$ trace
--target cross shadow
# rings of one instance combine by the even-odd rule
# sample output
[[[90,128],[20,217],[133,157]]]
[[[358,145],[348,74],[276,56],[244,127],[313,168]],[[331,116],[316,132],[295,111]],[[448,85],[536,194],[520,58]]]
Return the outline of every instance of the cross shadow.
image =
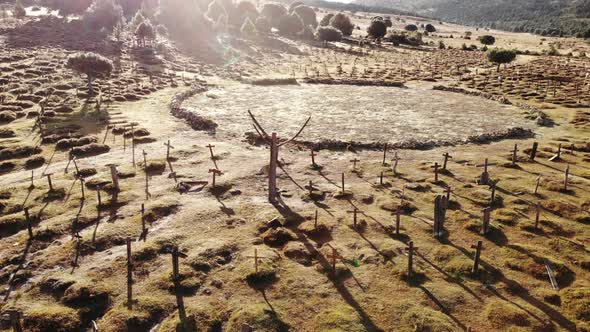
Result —
[[[14,286],[13,282],[14,278],[20,270],[24,267],[26,260],[26,258],[32,245],[33,240],[29,239],[27,242],[22,255],[21,256],[19,264],[15,269],[11,275],[11,277],[8,282],[8,287],[7,287],[5,296],[3,300],[5,303],[9,298],[11,293],[14,289],[15,284]]]

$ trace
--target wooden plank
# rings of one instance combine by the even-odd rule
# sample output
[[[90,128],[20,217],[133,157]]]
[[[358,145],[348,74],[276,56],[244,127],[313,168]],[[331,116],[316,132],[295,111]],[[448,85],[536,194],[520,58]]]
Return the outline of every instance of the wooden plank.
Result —
[[[544,263],[549,277],[551,283],[554,290],[559,290],[559,287],[556,280],[553,272],[551,268],[550,263],[547,259],[544,259]]]

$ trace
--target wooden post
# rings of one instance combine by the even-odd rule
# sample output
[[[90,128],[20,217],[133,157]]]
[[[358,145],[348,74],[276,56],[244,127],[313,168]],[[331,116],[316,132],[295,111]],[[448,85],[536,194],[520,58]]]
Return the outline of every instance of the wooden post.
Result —
[[[29,188],[32,189],[34,188],[34,170],[31,170],[30,184]]]
[[[558,146],[558,150],[556,154],[549,159],[549,161],[557,161],[561,160],[561,154],[562,146],[561,142]]]
[[[490,199],[490,206],[495,200],[496,186],[498,181],[490,181],[491,196]]]
[[[113,184],[113,189],[116,191],[120,191],[119,182],[118,171],[117,173],[116,165],[112,164],[108,166],[110,166],[112,182]]]
[[[397,209],[396,212],[396,225],[395,229],[396,235],[399,235],[400,233],[401,214],[401,204],[400,204]]]
[[[472,275],[477,275],[479,271],[479,266],[480,258],[482,247],[482,241],[478,241],[477,244],[478,245],[472,245],[471,248],[476,250],[474,257],[474,263],[472,271]]]
[[[127,308],[132,311],[133,301],[132,289],[133,281],[133,268],[131,252],[131,239],[127,238],[126,242],[127,252]]]
[[[270,146],[271,151],[270,152],[270,156],[269,179],[269,201],[273,204],[277,202],[277,185],[276,181],[278,158],[278,141],[277,134],[273,132],[271,137]]]
[[[9,312],[9,318],[11,322],[12,328],[14,332],[22,332],[24,331],[21,324],[21,314],[19,311],[13,310]]]
[[[85,200],[85,196],[84,183],[85,182],[84,178],[80,178],[81,188],[81,192],[82,196],[81,200],[83,201]]]
[[[530,161],[534,161],[536,157],[536,155],[538,148],[538,142],[534,142],[531,150],[530,155],[529,157]]]
[[[384,145],[383,151],[383,155],[382,166],[385,166],[386,164],[386,160],[388,145],[386,142]]]
[[[209,149],[210,153],[210,157],[213,161],[215,158],[213,151],[213,147],[215,147],[214,145],[208,144],[206,147]]]
[[[384,184],[384,173],[382,170],[380,173],[379,182],[382,187]]]
[[[345,192],[345,176],[344,171],[341,176],[341,185],[342,193],[344,196]]]
[[[353,207],[355,208],[351,211],[347,211],[347,213],[352,213],[353,215],[353,227],[355,230],[357,229],[358,213],[363,213],[357,207]]]
[[[515,166],[517,162],[517,158],[518,146],[519,145],[515,144],[514,149],[510,152],[512,152],[512,158],[511,163],[512,161],[512,166]]]
[[[540,202],[537,202],[536,207],[536,212],[535,221],[534,230],[537,231],[538,229],[538,225],[540,220],[541,206]]]
[[[147,158],[147,154],[144,149],[143,151],[142,149],[142,153],[144,161],[144,165],[145,181],[145,188],[146,200],[148,200],[151,195],[150,196],[149,187],[149,180],[148,169]]]
[[[414,247],[413,241],[408,242],[408,247],[405,248],[408,252],[408,284],[412,284],[413,272],[413,259],[414,251],[419,248]]]
[[[477,168],[484,168],[484,170],[480,176],[480,178],[478,184],[481,185],[485,185],[489,184],[490,178],[488,170],[489,166],[492,166],[497,164],[495,163],[489,163],[489,161],[487,157],[484,162],[484,164],[476,165]]]
[[[34,236],[32,228],[32,226],[29,212],[29,208],[26,208],[25,206],[24,210],[26,221],[27,228],[30,241],[31,240],[32,240]]]
[[[216,184],[216,176],[220,176],[223,175],[223,172],[217,169],[209,169],[208,173],[212,173],[212,187],[215,188]]]
[[[72,157],[72,161],[75,167],[76,171],[75,177],[76,175],[78,178],[79,174],[79,169],[76,161],[76,157]]]
[[[135,147],[134,130],[134,125],[132,122],[131,127],[131,131],[132,155],[132,163],[135,168]]]
[[[444,233],[444,224],[446,216],[446,211],[448,204],[447,200],[445,196],[437,195],[435,199],[434,206],[434,216],[433,233],[435,237],[442,236]]]
[[[314,223],[314,228],[317,232],[318,226],[318,211],[316,208],[315,212]]]
[[[360,160],[356,158],[353,159],[349,161],[352,163],[353,163],[353,170],[356,170],[356,165],[359,161],[360,163]]]
[[[491,209],[492,208],[488,207],[484,209],[483,210],[483,223],[481,233],[482,235],[486,235],[489,231],[489,225],[490,221]]]
[[[447,186],[445,190],[447,202],[448,203],[450,202],[452,189],[450,186]]]
[[[142,237],[144,240],[145,241],[147,233],[147,230],[145,224],[145,206],[142,202],[141,207],[141,214],[142,232]]]
[[[102,204],[101,199],[100,187],[97,186],[96,188],[97,196],[98,206],[99,208]]]
[[[564,191],[567,191],[568,189],[568,184],[570,169],[570,164],[568,163],[565,170],[564,179]]]
[[[447,166],[448,160],[454,158],[447,152],[444,154],[443,155],[444,159],[442,168],[443,170],[447,170]]]
[[[534,193],[534,195],[537,195],[538,193],[538,189],[540,185],[541,180],[541,176],[540,175],[537,177]]]
[[[177,305],[179,314],[179,318],[182,323],[186,320],[186,313],[183,299],[182,295],[180,291],[180,285],[179,262],[179,257],[184,257],[182,258],[188,257],[179,251],[178,247],[174,247],[172,250],[173,280],[177,302]]]
[[[175,148],[170,144],[170,140],[168,140],[166,144],[165,142],[164,144],[167,148],[166,155],[166,161],[169,161],[170,159],[170,150]]]
[[[397,169],[398,163],[401,159],[399,158],[397,150],[396,152],[395,150],[394,157],[392,160],[392,170],[395,176],[396,174],[397,176]]]
[[[46,175],[48,182],[49,187],[49,191],[53,191],[54,189],[52,184],[51,175],[53,174],[50,173],[46,174]]]
[[[308,191],[309,189],[309,196],[312,197],[313,193],[313,184],[312,180],[309,180]]]
[[[312,161],[311,165],[315,167],[316,165],[317,167],[315,160],[315,156],[317,155],[314,150],[313,147],[310,152],[311,160]]]

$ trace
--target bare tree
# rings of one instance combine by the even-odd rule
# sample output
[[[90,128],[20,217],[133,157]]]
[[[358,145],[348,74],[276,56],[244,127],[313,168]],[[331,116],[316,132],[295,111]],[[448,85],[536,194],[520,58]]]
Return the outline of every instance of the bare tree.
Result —
[[[254,128],[256,131],[265,142],[269,144],[270,148],[270,159],[268,175],[269,183],[269,202],[273,204],[277,203],[277,196],[278,198],[277,189],[276,176],[277,172],[279,148],[287,144],[292,142],[300,135],[311,119],[311,115],[296,134],[291,138],[287,140],[283,140],[278,137],[276,132],[272,132],[270,136],[267,133],[254,116],[250,110],[248,112],[253,122]]]

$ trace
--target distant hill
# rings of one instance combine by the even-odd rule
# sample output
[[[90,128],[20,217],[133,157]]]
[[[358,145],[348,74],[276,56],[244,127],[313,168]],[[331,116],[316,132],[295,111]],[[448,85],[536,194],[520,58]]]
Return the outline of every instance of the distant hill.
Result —
[[[420,15],[451,22],[477,26],[495,28],[518,32],[531,32],[546,35],[580,35],[587,33],[590,38],[590,0],[355,0],[356,4],[371,6],[382,7],[414,12]]]

